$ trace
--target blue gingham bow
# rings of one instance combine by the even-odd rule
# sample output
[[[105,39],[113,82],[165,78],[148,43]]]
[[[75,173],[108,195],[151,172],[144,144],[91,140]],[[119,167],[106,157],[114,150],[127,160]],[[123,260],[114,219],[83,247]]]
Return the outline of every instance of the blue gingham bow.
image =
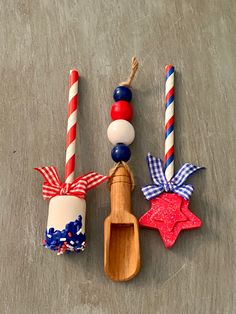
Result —
[[[204,168],[193,165],[189,163],[183,164],[176,174],[172,178],[168,183],[164,173],[162,160],[154,157],[149,153],[147,157],[147,162],[149,169],[150,174],[153,184],[142,187],[142,191],[147,200],[153,199],[159,195],[164,192],[174,192],[182,197],[187,200],[189,199],[193,191],[193,186],[189,184],[184,184],[184,183],[190,175],[199,170]]]

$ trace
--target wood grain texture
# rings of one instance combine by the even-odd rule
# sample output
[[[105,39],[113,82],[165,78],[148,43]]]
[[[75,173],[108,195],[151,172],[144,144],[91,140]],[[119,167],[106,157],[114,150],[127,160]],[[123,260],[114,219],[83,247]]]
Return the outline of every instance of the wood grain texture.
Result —
[[[11,314],[65,313],[70,314],[85,313],[206,314],[232,314],[236,312],[236,243],[235,239],[236,221],[235,202],[236,174],[235,157],[236,153],[235,94],[236,68],[236,3],[232,0],[165,0],[121,1],[109,0],[32,1],[26,0],[0,0],[0,93],[1,97],[0,146],[0,171],[1,175],[0,196],[0,219],[1,225],[0,256],[0,313]],[[136,187],[133,193],[133,212],[138,218],[149,208],[139,188],[150,181],[144,158],[149,151],[158,156],[164,156],[164,66],[171,62],[176,68],[176,90],[175,94],[176,124],[175,130],[176,168],[185,161],[206,166],[207,170],[190,180],[196,186],[191,201],[191,209],[203,220],[203,227],[199,230],[182,233],[172,250],[165,249],[158,234],[151,230],[141,230],[141,273],[128,283],[114,283],[106,277],[103,270],[103,221],[110,211],[109,196],[106,184],[90,192],[87,199],[87,228],[88,246],[84,254],[58,257],[41,246],[47,219],[48,204],[41,197],[41,177],[31,169],[41,165],[56,165],[62,177],[64,172],[68,74],[71,68],[76,67],[81,75],[79,90],[80,95],[76,167],[76,175],[92,169],[106,174],[112,165],[110,154],[111,147],[106,136],[113,90],[119,82],[125,79],[132,55],[137,55],[140,62],[140,69],[133,85],[134,126],[136,130],[136,138],[132,147],[132,158],[130,165],[135,175]]]
[[[131,180],[132,173],[126,164],[117,164],[110,172],[109,184],[110,188],[111,212],[104,222],[104,270],[110,279],[117,281],[127,281],[136,276],[140,269],[140,250],[139,227],[138,219],[131,213],[131,202],[132,178]]]

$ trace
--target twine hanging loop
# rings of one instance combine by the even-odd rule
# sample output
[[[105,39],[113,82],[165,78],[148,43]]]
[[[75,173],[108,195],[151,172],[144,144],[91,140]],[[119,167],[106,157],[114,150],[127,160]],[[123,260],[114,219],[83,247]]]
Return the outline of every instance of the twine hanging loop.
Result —
[[[139,65],[139,63],[136,57],[132,57],[130,73],[127,80],[123,82],[122,82],[118,85],[123,86],[125,86],[130,87],[133,80],[138,69]]]

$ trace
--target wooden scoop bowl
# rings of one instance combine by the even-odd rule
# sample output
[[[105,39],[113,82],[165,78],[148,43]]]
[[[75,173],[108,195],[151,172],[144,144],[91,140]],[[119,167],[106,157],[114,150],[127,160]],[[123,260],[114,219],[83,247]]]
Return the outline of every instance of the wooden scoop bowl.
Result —
[[[127,281],[134,277],[139,272],[140,266],[139,228],[137,218],[130,213],[131,209],[131,193],[132,185],[131,176],[128,170],[121,164],[118,166],[110,180],[111,214],[105,219],[104,226],[104,270],[108,277],[115,281]]]

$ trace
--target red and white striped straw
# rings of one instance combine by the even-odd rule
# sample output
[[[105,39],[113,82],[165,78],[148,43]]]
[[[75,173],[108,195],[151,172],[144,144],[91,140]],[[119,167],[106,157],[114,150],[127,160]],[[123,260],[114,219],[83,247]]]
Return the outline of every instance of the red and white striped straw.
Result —
[[[74,69],[70,71],[69,84],[69,90],[68,113],[68,122],[67,126],[66,147],[66,154],[65,177],[65,183],[72,183],[74,179],[75,163],[75,159],[76,137],[77,114],[78,89],[78,82],[79,76],[78,71]]]

